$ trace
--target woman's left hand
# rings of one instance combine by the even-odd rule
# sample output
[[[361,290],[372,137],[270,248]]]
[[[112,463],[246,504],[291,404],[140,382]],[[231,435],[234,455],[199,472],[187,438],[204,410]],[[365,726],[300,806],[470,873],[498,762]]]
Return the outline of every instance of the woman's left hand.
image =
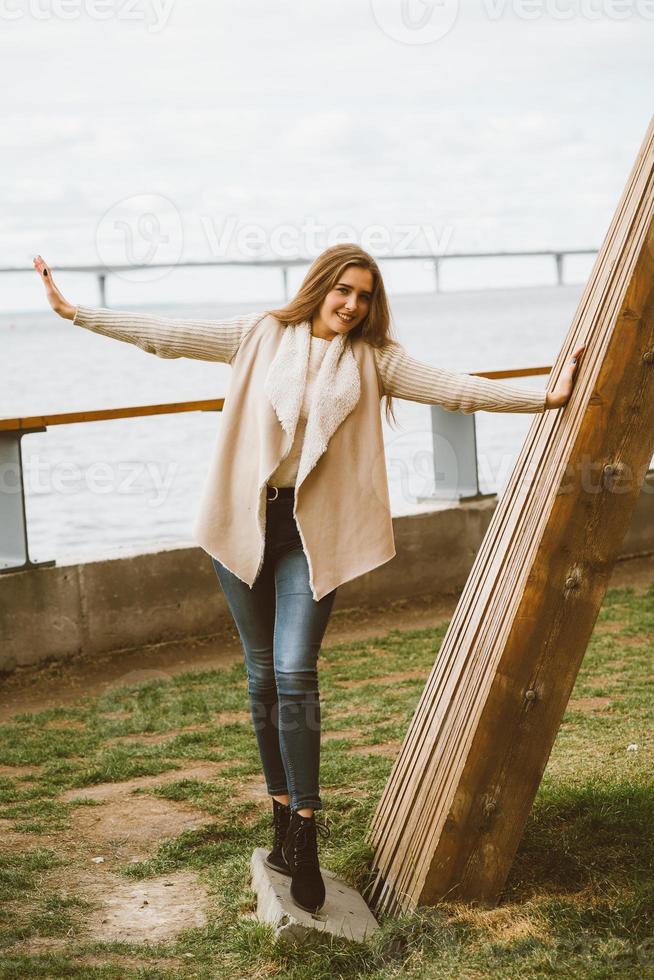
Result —
[[[546,401],[546,408],[557,408],[561,407],[567,403],[571,395],[574,384],[576,372],[583,353],[585,349],[585,344],[575,350],[565,366],[554,389],[547,392]]]

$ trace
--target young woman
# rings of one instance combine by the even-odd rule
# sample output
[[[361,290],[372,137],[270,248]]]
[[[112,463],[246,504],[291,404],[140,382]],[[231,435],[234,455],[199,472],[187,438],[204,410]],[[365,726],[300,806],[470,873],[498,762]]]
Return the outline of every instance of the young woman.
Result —
[[[274,837],[268,865],[291,877],[291,895],[300,908],[317,912],[324,903],[325,889],[318,862],[317,835],[330,832],[315,820],[314,811],[323,807],[319,793],[320,709],[317,668],[319,652],[338,586],[379,566],[395,555],[380,411],[380,399],[385,396],[387,417],[393,419],[392,396],[467,412],[479,410],[536,413],[567,404],[583,347],[576,350],[552,392],[535,391],[441,369],[413,359],[391,335],[389,306],[379,268],[372,257],[353,243],[328,248],[313,262],[296,296],[284,308],[219,320],[178,319],[70,305],[55,286],[49,268],[39,255],[34,261],[54,312],[82,327],[132,344],[161,357],[188,357],[229,363],[234,370],[193,535],[210,557],[243,644],[251,711],[268,792],[272,798]]]

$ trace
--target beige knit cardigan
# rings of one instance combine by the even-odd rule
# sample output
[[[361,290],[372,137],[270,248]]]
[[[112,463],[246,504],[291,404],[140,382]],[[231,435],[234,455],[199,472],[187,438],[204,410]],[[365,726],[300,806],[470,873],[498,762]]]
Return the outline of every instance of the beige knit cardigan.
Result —
[[[381,351],[345,334],[333,338],[321,365],[307,422],[296,483],[294,515],[308,562],[313,598],[317,601],[334,589],[390,560],[395,555],[380,407],[384,394],[464,412],[485,411],[542,413],[545,409],[546,391],[523,388],[439,368],[412,358],[399,343]],[[175,318],[79,306],[72,322],[91,331],[136,345],[162,358],[188,357],[231,364],[232,375],[220,422],[217,439],[193,531],[197,543],[252,588],[263,564],[266,514],[266,484],[292,446],[306,380],[311,332],[311,323],[287,326],[265,311],[216,320]]]

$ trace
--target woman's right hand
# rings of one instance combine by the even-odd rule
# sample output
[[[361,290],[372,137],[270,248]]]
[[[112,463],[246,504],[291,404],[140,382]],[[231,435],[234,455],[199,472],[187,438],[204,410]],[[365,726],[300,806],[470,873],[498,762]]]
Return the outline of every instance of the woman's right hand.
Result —
[[[34,266],[38,272],[43,282],[49,304],[56,313],[64,318],[72,320],[78,308],[67,302],[53,282],[51,271],[39,254],[33,261]]]

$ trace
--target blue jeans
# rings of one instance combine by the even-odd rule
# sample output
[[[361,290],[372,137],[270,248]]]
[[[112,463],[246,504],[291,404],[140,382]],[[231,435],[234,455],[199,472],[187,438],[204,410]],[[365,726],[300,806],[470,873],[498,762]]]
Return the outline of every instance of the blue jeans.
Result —
[[[320,706],[317,667],[319,652],[336,593],[336,588],[318,601],[314,600],[309,582],[309,567],[293,514],[294,498],[290,496],[266,501],[266,537],[263,563],[252,589],[212,556],[212,562],[238,630],[244,651],[250,707],[268,793],[276,796],[288,793],[291,808],[323,808],[319,793],[320,736]]]

